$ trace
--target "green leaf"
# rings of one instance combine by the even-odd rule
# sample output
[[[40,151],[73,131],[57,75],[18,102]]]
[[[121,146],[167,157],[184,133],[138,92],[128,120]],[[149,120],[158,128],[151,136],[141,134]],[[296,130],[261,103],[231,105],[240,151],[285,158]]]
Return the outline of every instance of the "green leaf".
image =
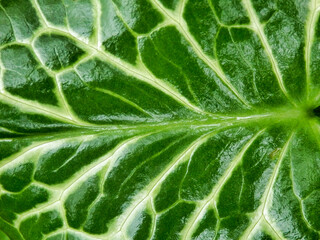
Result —
[[[320,0],[64,0],[0,0],[0,239],[23,240],[174,240],[178,239],[197,240],[274,240],[320,240],[320,113],[320,35]]]

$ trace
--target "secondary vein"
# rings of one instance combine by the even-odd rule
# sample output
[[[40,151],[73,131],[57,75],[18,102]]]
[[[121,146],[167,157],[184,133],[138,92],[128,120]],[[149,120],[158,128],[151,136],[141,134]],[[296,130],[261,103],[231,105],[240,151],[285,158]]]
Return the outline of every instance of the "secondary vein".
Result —
[[[201,49],[201,48],[194,38],[188,32],[186,29],[186,25],[182,17],[181,19],[177,18],[172,14],[167,11],[158,1],[159,0],[153,0],[154,6],[166,16],[173,21],[174,24],[177,28],[183,35],[188,41],[198,56],[200,58],[215,72],[222,82],[222,83],[226,85],[239,100],[248,107],[251,108],[250,104],[245,100],[245,99],[229,81],[225,75],[218,62],[215,61],[206,56]]]
[[[306,69],[306,82],[307,86],[306,90],[307,100],[309,100],[310,94],[309,90],[311,82],[311,65],[310,67],[311,61],[311,53],[312,43],[314,38],[316,23],[319,14],[319,10],[317,7],[317,0],[312,0],[309,6],[310,8],[310,12],[309,17],[306,24],[306,41],[305,53]]]
[[[251,20],[251,25],[252,23],[253,27],[258,35],[264,48],[267,55],[271,63],[272,67],[278,81],[278,83],[283,93],[287,98],[293,105],[297,106],[296,104],[291,98],[286,88],[278,65],[277,61],[272,52],[271,46],[270,46],[264,33],[263,27],[262,26],[254,9],[250,0],[242,0],[244,6],[247,11],[249,16]]]
[[[186,228],[186,232],[185,236],[187,240],[189,236],[190,238],[191,231],[194,227],[196,222],[200,215],[200,214],[209,203],[217,197],[220,191],[227,180],[231,175],[236,166],[241,162],[243,157],[245,153],[253,143],[265,130],[265,128],[254,135],[246,144],[242,149],[238,155],[239,156],[236,156],[227,169],[224,173],[220,178],[216,185],[209,196],[205,199],[203,201],[201,205],[195,209],[193,217],[187,225]]]

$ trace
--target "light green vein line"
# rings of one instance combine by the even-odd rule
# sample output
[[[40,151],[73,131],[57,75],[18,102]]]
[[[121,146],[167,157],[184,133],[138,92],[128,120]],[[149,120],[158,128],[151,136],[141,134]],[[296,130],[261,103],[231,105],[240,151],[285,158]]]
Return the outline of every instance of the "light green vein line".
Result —
[[[64,108],[72,120],[76,122],[81,125],[88,125],[93,126],[96,124],[90,124],[92,123],[85,122],[78,118],[73,111],[70,105],[69,105],[64,93],[63,92],[61,83],[58,81],[57,76],[58,75],[55,75],[55,79],[57,91],[59,96],[59,99],[64,107]],[[98,126],[97,124],[96,126]]]
[[[95,11],[96,18],[95,21],[96,28],[94,28],[95,32],[93,37],[95,42],[95,45],[98,47],[102,46],[101,45],[101,13],[102,9],[101,5],[100,0],[93,0],[92,3],[94,7]]]
[[[167,21],[165,20],[160,23],[157,25],[147,33],[138,33],[131,29],[127,22],[124,19],[118,7],[114,2],[113,0],[110,0],[113,6],[116,16],[121,20],[125,27],[133,36],[137,38],[145,36],[147,37],[151,35],[153,32],[158,30],[161,28],[172,24],[172,22],[171,21]],[[139,60],[142,63],[141,57]],[[141,63],[136,63],[136,65],[140,64]]]
[[[172,163],[167,166],[160,175],[155,178],[154,181],[147,186],[146,189],[150,189],[143,196],[139,198],[127,212],[128,212],[125,217],[125,220],[119,225],[118,232],[120,232],[130,217],[131,215],[138,206],[148,198],[152,198],[152,196],[151,196],[153,192],[157,187],[174,168],[182,161],[186,158],[188,157],[201,145],[212,135],[217,133],[215,131],[211,131],[208,133],[203,135],[190,144],[187,148],[172,161]]]
[[[118,99],[123,102],[131,106],[139,111],[152,118],[154,117],[138,105],[135,103],[116,93],[109,90],[96,87],[92,87],[84,81],[76,68],[74,68],[74,70],[77,75],[84,85],[85,85],[91,89],[108,95]]]
[[[8,236],[10,240],[24,240],[24,239],[19,231],[17,229],[19,228],[16,228],[10,224],[1,217],[0,218],[0,229]]]
[[[211,67],[220,79],[223,84],[227,86],[240,101],[248,107],[251,108],[250,104],[244,99],[244,98],[235,88],[229,81],[225,75],[218,62],[207,57],[205,53],[201,50],[201,48],[197,42],[193,37],[192,35],[188,33],[186,24],[183,20],[183,18],[177,17],[175,16],[164,8],[161,3],[160,4],[158,0],[155,0],[151,1],[156,8],[164,15],[168,17],[168,18],[172,20],[172,22],[187,40],[190,44],[199,58],[200,58],[210,67]]]
[[[293,194],[297,200],[299,204],[300,211],[302,218],[302,219],[307,227],[312,231],[314,231],[313,227],[312,227],[304,213],[303,208],[302,202],[303,200],[297,193],[295,186],[294,176],[293,169],[293,163],[291,158],[290,161],[290,179],[292,183],[292,190]],[[313,119],[307,123],[311,129],[311,130],[315,137],[317,142],[319,143],[319,134],[320,130],[318,122],[316,119]]]
[[[67,6],[65,3],[65,0],[61,0],[61,2],[64,7],[66,16],[65,21],[67,28],[67,29],[70,33],[71,30],[69,20],[69,16],[68,16],[69,14]]]
[[[152,228],[150,236],[153,236],[155,234],[156,228],[157,213],[156,212],[153,200],[151,197],[149,200],[149,204],[151,205],[151,209],[153,214],[152,217]],[[152,239],[147,239],[150,240]]]
[[[95,90],[109,95],[116,98],[133,107],[134,108],[135,108],[139,111],[152,118],[153,118],[153,116],[145,110],[135,103],[125,98],[120,95],[118,95],[118,94],[108,90],[99,88],[95,88]]]
[[[190,219],[190,220],[186,225],[184,231],[183,229],[184,235],[184,239],[191,239],[192,230],[195,226],[198,220],[201,213],[205,208],[212,200],[215,202],[218,195],[223,186],[229,178],[231,176],[232,172],[235,168],[241,162],[243,157],[245,153],[253,143],[265,130],[265,128],[254,135],[246,144],[242,149],[238,155],[236,156],[222,176],[220,178],[216,185],[209,196],[203,200],[201,204],[195,210],[193,215]]]
[[[77,174],[71,179],[68,181],[66,181],[67,183],[60,195],[61,200],[65,199],[66,196],[69,191],[73,189],[73,188],[78,182],[86,179],[90,176],[97,173],[98,172],[104,167],[108,164],[112,165],[113,164],[109,162],[114,162],[121,153],[129,146],[133,144],[140,139],[152,134],[153,133],[149,133],[144,135],[135,136],[124,141],[118,144],[115,148],[108,152],[103,156],[86,167]]]
[[[232,43],[234,44],[239,54],[239,56],[243,59],[244,65],[245,63],[251,72],[252,76],[252,86],[257,97],[260,101],[262,101],[260,96],[259,91],[257,87],[255,76],[255,70],[251,63],[245,58],[245,54],[239,45],[240,44],[237,44],[232,33],[229,28],[229,32],[231,39]]]
[[[16,106],[15,103],[17,103],[25,106],[32,112],[40,112],[41,114],[55,118],[55,119],[65,121],[65,122],[80,126],[92,126],[94,125],[80,120],[72,114],[65,99],[60,86],[56,79],[56,74],[46,67],[41,61],[35,48],[31,45],[35,54],[34,57],[36,57],[38,63],[42,64],[42,65],[51,77],[55,80],[54,82],[58,96],[57,96],[60,102],[64,107],[63,111],[65,111],[69,115],[62,114],[61,108],[41,104],[41,103],[30,100],[19,98],[21,97],[14,96],[7,92],[5,90],[3,86],[3,75],[5,68],[0,60],[0,100],[3,95],[2,99],[3,101]],[[25,112],[27,108],[22,108],[22,111]],[[30,46],[26,44],[21,45],[28,47]],[[10,46],[10,44],[5,46]],[[19,74],[21,73],[16,72]],[[1,57],[1,52],[0,55]]]
[[[76,37],[70,33],[64,30],[56,28],[50,27],[41,32],[38,33],[38,36],[44,32],[54,32],[61,35],[61,34],[66,36],[81,44],[86,50],[88,52],[92,54],[96,54],[96,55],[117,67],[126,73],[137,78],[138,79],[144,81],[168,95],[186,107],[195,112],[208,115],[209,113],[203,111],[203,110],[189,102],[190,101],[183,96],[174,89],[167,85],[162,81],[153,76],[148,74],[142,67],[138,68],[130,64],[125,62],[121,59],[101,50],[101,49],[91,45]],[[210,113],[211,117],[215,114]],[[149,77],[146,76],[149,75]]]
[[[119,144],[112,150],[105,155],[101,157],[96,161],[95,161],[86,168],[80,172],[82,174],[77,175],[70,180],[72,181],[68,181],[67,185],[61,193],[60,192],[59,201],[64,202],[68,196],[68,192],[73,190],[79,182],[86,180],[89,177],[97,173],[107,166],[108,167],[107,171],[112,171],[111,170],[115,162],[125,149],[134,144],[141,139],[150,135],[154,133],[154,132],[142,135],[135,136],[124,141]],[[95,202],[97,202],[100,197],[101,191],[98,196],[88,209],[88,212],[93,207]],[[105,181],[105,176],[101,181],[100,188]],[[104,175],[107,176],[108,172]]]
[[[261,199],[260,202],[262,203],[260,206],[254,213],[250,214],[254,220],[247,229],[244,234],[241,238],[243,240],[247,240],[250,235],[254,230],[255,228],[262,219],[264,217],[268,218],[266,217],[268,216],[267,209],[267,204],[270,203],[271,199],[270,199],[272,195],[271,192],[277,177],[282,163],[291,141],[294,134],[292,132],[288,140],[283,147],[273,171],[269,182],[266,188],[264,195]],[[279,235],[281,234],[277,234],[280,239],[284,239]]]
[[[258,18],[250,0],[242,0],[244,6],[251,20],[251,23],[253,28],[258,35],[264,48],[267,55],[270,61],[274,72],[278,81],[279,86],[283,93],[287,98],[293,105],[297,106],[290,96],[285,87],[279,67],[277,62],[272,52],[272,50],[270,46],[264,33],[263,27],[260,22]]]
[[[18,132],[7,128],[6,127],[0,126],[0,131],[6,132],[9,133],[18,134],[22,134]],[[1,142],[1,138],[0,140]]]
[[[34,8],[38,14],[38,15],[46,27],[50,26],[49,25],[49,24],[46,19],[42,11],[41,10],[40,6],[39,5],[38,0],[33,0],[34,5],[33,3]]]
[[[66,181],[66,184],[59,187],[55,191],[59,191],[61,192],[53,195],[58,197],[53,199],[53,201],[42,204],[39,204],[39,208],[32,209],[20,215],[20,218],[16,222],[16,224],[23,219],[21,218],[39,212],[39,209],[44,209],[58,203],[59,204],[63,203],[68,196],[64,196],[75,187],[80,182],[86,180],[90,176],[98,172],[110,161],[116,159],[117,155],[121,153],[128,145],[133,144],[140,138],[147,136],[145,135],[143,136],[136,136],[132,138],[126,140],[117,145],[114,149],[108,152],[97,160],[92,163],[87,167],[80,171],[79,170],[80,174],[76,175],[69,180]]]
[[[54,205],[58,205],[58,207],[60,202],[59,200],[55,200],[53,201],[48,203],[48,202],[45,203],[41,205],[42,204],[37,205],[37,207],[36,208],[32,208],[31,210],[24,212],[20,214],[19,215],[18,219],[15,220],[15,224],[16,226],[20,226],[21,222],[26,218],[34,214],[38,214],[42,211],[46,209],[48,210],[49,209],[53,208]],[[53,192],[52,195],[54,197],[56,197],[57,192]]]
[[[114,154],[113,154],[109,161],[105,164],[99,169],[97,170],[96,174],[97,174],[102,177],[99,180],[99,188],[97,197],[94,200],[87,208],[87,212],[90,213],[92,209],[100,201],[104,194],[104,186],[106,179],[108,175],[107,173],[111,171],[110,170],[114,164],[114,162],[120,157]],[[132,144],[134,144],[142,138],[147,136],[151,134],[147,134],[145,135],[140,137],[133,141]],[[130,141],[126,143],[130,145]],[[121,155],[122,149],[121,152],[119,152]],[[82,178],[85,178],[83,175]]]
[[[17,41],[20,39],[17,39],[14,27],[13,26],[12,21],[5,9],[3,7],[1,3],[0,4],[0,9],[4,12],[10,23],[12,31],[13,31],[14,36]]]
[[[178,17],[180,22],[184,21],[183,20],[183,14],[187,1],[188,0],[181,0],[183,1],[179,1],[179,4],[178,2],[177,7],[175,13]]]
[[[124,25],[127,30],[135,37],[137,38],[139,35],[139,34],[132,30],[127,23],[123,18],[123,17],[118,7],[114,2],[113,0],[110,0],[111,3],[115,12],[115,14],[121,21]]]
[[[314,37],[315,33],[316,22],[319,13],[317,7],[318,1],[316,0],[311,0],[309,7],[310,12],[306,25],[306,38],[305,43],[306,41],[305,51],[306,71],[306,79],[307,89],[306,87],[307,95],[307,100],[309,100],[310,94],[309,89],[310,91],[311,77],[311,65],[310,67],[311,61],[311,50]]]
[[[59,211],[60,212],[63,224],[62,228],[60,229],[67,230],[69,228],[68,223],[67,217],[66,210],[61,203],[58,207]]]
[[[264,215],[263,214],[262,219],[264,222],[265,224],[266,222],[267,228],[269,228],[272,232],[272,233],[268,232],[271,234],[273,233],[275,237],[277,237],[277,239],[275,240],[286,240],[286,239],[279,235],[279,234],[276,230],[272,224],[273,223],[271,223],[266,219]]]
[[[118,196],[117,194],[116,199],[121,192],[123,188],[135,173],[139,171],[145,165],[151,161],[155,158],[159,156],[166,151],[172,147],[172,146],[177,145],[180,140],[184,138],[180,138],[176,140],[171,142],[169,145],[164,148],[163,148],[158,152],[151,156],[146,158],[132,170],[122,182],[120,186],[118,192]]]
[[[55,140],[44,141],[36,143],[26,147],[21,151],[17,153],[12,155],[7,158],[1,160],[0,169],[2,169],[7,166],[13,164],[23,156],[25,157],[26,155],[30,153],[38,150],[47,145],[51,147],[50,148],[54,147],[54,145],[57,142],[61,141],[61,139],[53,139]],[[69,137],[72,138],[74,137]],[[0,141],[1,143],[1,139]]]
[[[195,101],[199,104],[200,104],[199,100],[197,96],[193,90],[191,84],[190,85],[190,80],[187,75],[183,72],[182,68],[173,62],[168,58],[164,55],[163,55],[157,46],[156,46],[153,41],[152,44],[155,49],[159,55],[160,56],[167,62],[175,67],[179,71],[182,76],[183,74],[184,80],[187,86],[189,91],[193,97]]]
[[[293,171],[294,167],[293,166],[292,159],[290,159],[290,178],[292,185],[292,190],[293,194],[299,205],[300,213],[302,217],[303,222],[304,222],[306,227],[310,229],[312,231],[314,230],[312,226],[310,224],[305,216],[304,212],[303,211],[302,201],[301,197],[297,193],[297,191],[295,187],[294,175]]]
[[[93,125],[91,126],[95,125],[81,120],[75,115],[67,101],[63,92],[62,87],[58,80],[57,79],[58,74],[54,72],[46,66],[44,62],[42,62],[40,55],[35,47],[35,42],[36,38],[31,41],[31,45],[35,54],[34,56],[37,58],[37,62],[41,64],[42,66],[50,76],[54,79],[55,89],[56,95],[59,101],[59,104],[62,105],[64,111],[69,115],[68,118],[75,122],[79,125],[84,125],[82,126],[88,125]],[[75,64],[79,64],[84,61],[89,57],[87,56],[86,56],[82,58]],[[61,65],[62,66],[59,55],[56,53],[56,49],[55,48],[55,52]]]
[[[50,116],[58,120],[63,121],[66,123],[73,124],[79,126],[79,123],[73,120],[68,116],[61,114],[61,109],[52,107],[51,106],[45,107],[42,106],[37,102],[30,100],[23,99],[23,100],[8,93],[1,93],[0,91],[0,100],[16,107],[17,107],[17,104],[22,105],[24,106],[22,111],[24,112],[28,112],[28,110],[31,110],[31,112],[35,112],[43,114],[47,116]],[[90,126],[90,124],[87,125]]]
[[[53,170],[51,171],[56,172],[57,172],[71,162],[72,162],[73,159],[77,156],[82,145],[85,140],[84,139],[80,141],[79,140],[79,144],[75,150],[74,150],[72,155],[66,159],[66,161]]]

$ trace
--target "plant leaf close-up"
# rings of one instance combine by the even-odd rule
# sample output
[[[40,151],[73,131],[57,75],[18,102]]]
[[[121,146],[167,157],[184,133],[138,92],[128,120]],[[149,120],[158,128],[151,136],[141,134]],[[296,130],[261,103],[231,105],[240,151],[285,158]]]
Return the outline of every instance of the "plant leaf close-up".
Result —
[[[0,240],[201,240],[320,240],[320,0],[0,0]]]

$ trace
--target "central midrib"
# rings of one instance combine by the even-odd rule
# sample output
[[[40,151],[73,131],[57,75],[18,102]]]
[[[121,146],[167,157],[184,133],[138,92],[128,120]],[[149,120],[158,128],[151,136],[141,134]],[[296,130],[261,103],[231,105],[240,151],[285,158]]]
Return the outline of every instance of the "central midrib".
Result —
[[[31,138],[29,139],[39,138],[39,140],[63,138],[70,138],[79,136],[101,134],[110,134],[116,132],[131,132],[131,134],[138,134],[152,132],[161,132],[161,131],[185,129],[197,131],[204,131],[212,129],[216,129],[232,127],[253,125],[258,126],[265,127],[276,124],[283,123],[293,126],[302,121],[308,121],[308,117],[311,118],[305,111],[296,109],[278,109],[280,110],[248,115],[244,114],[235,116],[233,115],[218,115],[214,117],[203,116],[203,118],[195,119],[196,118],[173,121],[167,121],[131,124],[120,124],[94,125],[90,124],[81,126],[77,125],[70,125],[70,128],[62,131],[50,131],[42,133],[37,132],[33,133],[19,133],[10,137],[0,138],[0,140],[9,139],[7,140],[22,138]]]

